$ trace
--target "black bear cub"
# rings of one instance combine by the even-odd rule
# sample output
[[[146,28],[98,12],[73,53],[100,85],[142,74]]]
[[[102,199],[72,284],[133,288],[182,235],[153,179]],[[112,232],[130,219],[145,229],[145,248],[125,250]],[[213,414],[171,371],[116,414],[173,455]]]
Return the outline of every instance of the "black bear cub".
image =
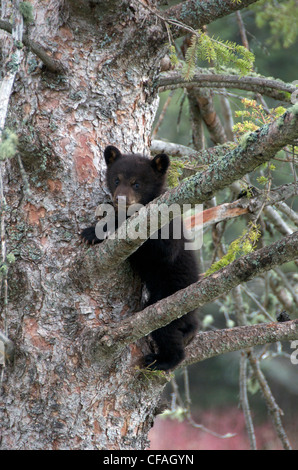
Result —
[[[180,239],[173,238],[173,222],[169,223],[169,239],[161,239],[159,230],[157,238],[150,238],[134,253],[129,258],[132,266],[140,276],[147,289],[149,297],[146,306],[150,305],[190,285],[198,280],[198,272],[194,252],[184,249],[185,240],[182,234]],[[104,155],[107,166],[107,184],[113,199],[113,203],[116,208],[125,195],[127,208],[133,204],[140,204],[145,205],[160,195],[165,191],[166,174],[170,163],[168,155],[162,154],[157,155],[152,160],[137,154],[122,154],[115,146],[108,146],[105,150]],[[144,365],[152,369],[168,370],[174,367],[184,359],[184,347],[193,337],[197,328],[196,312],[193,311],[163,327],[151,333],[158,350],[144,357]],[[81,237],[85,243],[92,244],[104,241],[96,238],[95,227],[89,227],[81,232]]]

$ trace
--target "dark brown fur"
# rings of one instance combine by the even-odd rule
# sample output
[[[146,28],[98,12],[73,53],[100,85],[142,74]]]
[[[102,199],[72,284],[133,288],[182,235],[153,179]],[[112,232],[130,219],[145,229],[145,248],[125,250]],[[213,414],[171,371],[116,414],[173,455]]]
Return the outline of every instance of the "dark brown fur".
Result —
[[[138,273],[145,284],[149,293],[148,306],[184,288],[198,280],[198,272],[194,252],[184,250],[185,238],[173,239],[173,222],[169,226],[170,239],[148,239],[130,258],[131,265]],[[170,162],[168,156],[161,153],[151,160],[136,154],[123,155],[116,147],[108,146],[104,154],[107,165],[107,184],[113,198],[113,202],[116,207],[125,195],[127,207],[135,203],[145,205],[160,195],[164,190],[167,170]],[[184,345],[191,340],[197,328],[197,322],[195,310],[151,333],[157,347],[157,351],[144,357],[144,364],[153,369],[167,370],[173,368],[184,359]],[[83,231],[81,235],[84,241],[91,244],[102,242],[95,236],[95,227],[89,227]]]

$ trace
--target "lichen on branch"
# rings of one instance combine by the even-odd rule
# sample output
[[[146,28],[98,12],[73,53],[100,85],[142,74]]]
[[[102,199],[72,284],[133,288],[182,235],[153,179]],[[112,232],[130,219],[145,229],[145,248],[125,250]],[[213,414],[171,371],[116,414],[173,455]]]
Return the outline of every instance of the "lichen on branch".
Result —
[[[214,331],[212,330],[198,335],[186,352],[187,356],[182,365],[189,365],[224,353],[246,349],[255,346],[282,341],[291,341],[298,338],[298,320],[294,320],[283,323],[276,322],[245,326],[235,327],[230,329],[226,329]]]

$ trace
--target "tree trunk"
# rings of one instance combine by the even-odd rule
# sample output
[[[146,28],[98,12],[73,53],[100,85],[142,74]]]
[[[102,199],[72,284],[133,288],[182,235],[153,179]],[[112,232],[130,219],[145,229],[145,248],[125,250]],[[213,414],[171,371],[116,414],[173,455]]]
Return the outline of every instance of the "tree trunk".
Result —
[[[118,321],[140,307],[140,283],[126,262],[120,270],[102,278],[99,273],[88,272],[84,258],[88,248],[79,244],[79,231],[94,221],[96,205],[108,199],[104,178],[103,150],[107,144],[115,144],[124,151],[149,153],[150,132],[158,100],[152,90],[159,56],[156,52],[155,32],[159,30],[154,21],[147,20],[146,32],[139,33],[146,14],[135,3],[112,1],[107,2],[61,1],[41,2],[33,0],[35,22],[28,37],[41,44],[51,58],[63,63],[64,75],[49,72],[30,51],[17,76],[10,104],[9,126],[17,131],[20,141],[19,150],[29,184],[30,194],[26,190],[16,158],[5,167],[7,250],[15,255],[17,263],[8,272],[8,305],[4,309],[2,320],[6,322],[8,334],[16,346],[14,364],[6,367],[2,385],[0,417],[2,435],[0,440],[2,449],[141,449],[147,446],[146,438],[165,379],[157,379],[153,385],[137,373],[135,367],[141,354],[136,346],[129,347],[117,358],[104,357],[93,359],[92,352],[82,349],[83,340],[96,327]]]
[[[3,161],[3,145],[0,154],[1,311],[0,324],[0,449],[144,449],[148,445],[147,435],[159,405],[159,397],[167,381],[168,374],[154,371],[148,375],[137,368],[144,353],[148,352],[148,344],[142,337],[201,304],[255,276],[296,257],[298,252],[297,233],[283,227],[283,239],[231,263],[228,267],[143,310],[140,280],[124,260],[139,246],[139,240],[110,240],[95,248],[79,244],[81,230],[95,222],[95,209],[98,204],[109,201],[105,180],[104,148],[110,143],[123,151],[149,154],[151,128],[158,102],[157,87],[197,86],[203,75],[195,75],[192,82],[186,82],[176,71],[158,82],[159,63],[165,52],[165,44],[184,32],[183,22],[192,28],[200,28],[217,18],[253,3],[257,0],[220,0],[184,1],[165,10],[155,9],[164,2],[153,0],[62,0],[19,2],[1,2],[0,34],[2,83],[0,101],[0,139],[4,123],[19,136],[19,155]],[[158,199],[158,203],[203,203],[215,193],[269,160],[286,145],[293,145],[297,136],[297,107],[293,106],[277,119],[245,137],[237,147],[212,164],[219,151],[196,152],[208,165],[208,169],[192,176]],[[212,331],[200,334],[186,351],[185,365],[227,351],[282,340],[297,339],[297,321],[287,322],[279,324],[275,323],[219,331],[215,338]],[[293,93],[294,87],[262,77],[241,78],[240,88],[263,90],[272,97]],[[221,76],[207,73],[201,86],[223,86]],[[147,209],[137,216],[139,223],[147,223]],[[225,86],[235,86],[235,76],[226,76]],[[7,357],[2,368],[4,341]],[[12,360],[12,344],[16,352]]]

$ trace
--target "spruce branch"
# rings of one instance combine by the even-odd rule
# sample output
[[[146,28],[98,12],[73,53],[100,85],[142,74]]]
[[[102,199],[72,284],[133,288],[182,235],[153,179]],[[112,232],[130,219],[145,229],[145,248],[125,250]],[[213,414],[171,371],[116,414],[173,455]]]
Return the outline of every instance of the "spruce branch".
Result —
[[[167,37],[169,44],[170,57],[172,64],[177,65],[178,59],[174,42],[174,38],[191,33],[190,44],[185,55],[185,65],[183,69],[183,74],[186,79],[190,81],[195,71],[195,67],[197,58],[219,65],[233,64],[243,75],[251,71],[254,59],[253,53],[243,46],[229,41],[223,41],[214,38],[202,31],[202,28],[219,17],[225,16],[248,5],[254,1],[245,0],[238,2],[232,0],[223,2],[217,0],[196,2],[198,1],[191,0],[175,6],[163,12],[152,6],[150,6],[142,0],[134,0],[156,17],[155,18],[161,22],[163,27],[158,38],[159,45],[164,43]]]
[[[240,72],[241,76],[248,74],[252,71],[253,63],[255,59],[253,54],[243,46],[230,41],[223,42],[222,40],[211,37],[205,32],[199,30],[194,32],[189,42],[190,43],[185,54],[185,64],[182,70],[182,74],[186,81],[191,81],[196,71],[196,67],[197,59],[213,64],[217,67],[222,66],[226,67],[231,66]]]

